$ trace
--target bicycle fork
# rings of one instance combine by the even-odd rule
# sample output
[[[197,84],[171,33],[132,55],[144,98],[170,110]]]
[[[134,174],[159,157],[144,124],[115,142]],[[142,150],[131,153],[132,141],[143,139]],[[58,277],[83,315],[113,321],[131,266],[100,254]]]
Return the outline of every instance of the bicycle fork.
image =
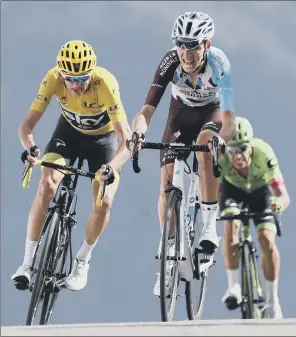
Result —
[[[248,225],[242,225],[242,235],[239,247],[242,255],[244,245],[248,245],[250,254],[249,256],[250,264],[250,269],[252,281],[253,303],[258,305],[258,308],[261,309],[264,307],[264,292],[262,288],[262,282],[257,264],[258,260],[257,248],[255,246],[251,236],[250,229]]]

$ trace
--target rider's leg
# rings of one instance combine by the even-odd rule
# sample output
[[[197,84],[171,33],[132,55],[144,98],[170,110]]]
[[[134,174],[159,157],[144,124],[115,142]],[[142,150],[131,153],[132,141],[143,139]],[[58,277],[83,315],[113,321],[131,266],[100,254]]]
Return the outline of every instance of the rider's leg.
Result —
[[[234,285],[240,283],[239,266],[239,249],[238,245],[239,243],[239,239],[238,235],[240,227],[240,221],[236,220],[230,221],[225,222],[224,231],[222,241],[222,252],[227,272],[228,278],[228,287],[230,288]]]
[[[30,281],[32,271],[31,273],[30,267],[33,261],[35,251],[38,241],[46,216],[49,205],[52,198],[55,194],[60,182],[63,177],[62,173],[50,168],[42,167],[42,174],[37,193],[32,204],[29,214],[27,228],[27,232],[23,264],[11,278],[16,281],[20,277],[26,282]],[[54,162],[60,164],[65,164],[65,160],[60,155],[53,153],[47,153],[42,160]]]
[[[172,163],[167,163],[167,164],[161,167],[161,176],[160,189],[160,193],[158,203],[158,213],[161,231],[163,226],[164,221],[167,202],[167,197],[165,191],[168,186],[168,180],[172,181],[173,176],[174,164]]]
[[[104,199],[102,206],[98,207],[96,204],[96,202],[99,190],[99,183],[95,181],[93,183],[93,209],[88,219],[86,227],[86,233],[84,242],[77,254],[77,258],[89,261],[91,256],[91,251],[106,227],[109,222],[111,209],[114,198],[118,185],[119,181],[117,180],[111,184],[106,187]]]
[[[104,199],[102,206],[100,207],[96,206],[96,201],[99,190],[99,183],[95,181],[93,183],[93,209],[87,221],[85,238],[81,246],[76,255],[72,271],[71,273],[65,281],[64,284],[68,289],[75,291],[83,289],[87,284],[89,264],[91,258],[91,254],[99,238],[109,222],[112,203],[119,183],[119,179],[116,179],[114,182],[106,187]]]
[[[275,225],[272,223],[263,223],[258,226],[258,238],[262,252],[262,266],[264,274],[266,280],[267,302],[271,304],[279,302],[277,290],[278,290],[278,283],[280,267],[280,256],[275,240]]]
[[[280,268],[280,255],[276,243],[276,226],[273,217],[268,216],[254,219],[257,229],[257,234],[262,253],[262,266],[264,274],[266,287],[266,299],[267,303],[266,318],[283,318],[278,296],[278,284]],[[269,210],[269,200],[270,192],[268,186],[264,186],[253,193],[250,199],[250,207],[252,212],[261,212]]]
[[[218,209],[218,193],[219,181],[213,174],[213,165],[212,154],[205,152],[198,152],[196,153],[200,168],[200,181],[202,214],[204,225],[201,237],[199,241],[199,245],[210,252],[214,250],[218,247],[219,239],[217,236],[216,227],[216,220]],[[197,145],[208,145],[208,140],[217,134],[222,126],[219,120],[215,122],[206,123],[199,134],[196,141]]]
[[[89,264],[92,252],[100,236],[103,232],[109,222],[111,207],[119,182],[119,174],[114,182],[106,187],[103,204],[100,208],[96,204],[99,188],[99,182],[93,181],[92,186],[93,209],[87,221],[85,237],[81,246],[77,253],[71,273],[65,281],[65,286],[71,290],[79,290],[85,287],[87,283]],[[116,153],[118,146],[118,141],[115,132],[110,133],[102,136],[96,136],[83,142],[86,146],[82,149],[88,162],[90,172],[95,172],[100,169],[102,165],[110,162]]]
[[[224,259],[227,275],[228,283],[228,287],[226,292],[222,299],[229,309],[236,309],[241,300],[240,272],[239,269],[239,246],[238,248],[239,238],[238,234],[240,227],[240,221],[234,220],[225,222],[224,231],[222,239],[222,252]],[[247,196],[244,192],[228,182],[227,180],[223,179],[221,183],[221,194],[219,200],[219,204],[221,215],[222,216],[230,214],[238,214],[239,210],[238,205],[241,201],[245,200]]]

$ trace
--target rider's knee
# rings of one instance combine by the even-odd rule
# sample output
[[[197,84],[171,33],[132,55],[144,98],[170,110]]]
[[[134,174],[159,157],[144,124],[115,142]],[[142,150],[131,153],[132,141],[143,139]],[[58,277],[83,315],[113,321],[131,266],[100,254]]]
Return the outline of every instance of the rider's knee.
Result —
[[[235,244],[238,243],[238,238],[240,226],[240,221],[236,220],[232,220],[230,221],[226,221],[224,227],[224,235],[231,244]]]
[[[108,212],[110,212],[112,205],[112,200],[105,195],[105,197],[103,201],[101,206],[99,207],[97,206],[95,202],[94,203],[94,212],[99,214],[100,216],[108,214]]]
[[[52,198],[55,194],[59,183],[53,180],[51,176],[43,176],[41,179],[39,186],[38,195],[39,193],[40,198],[44,199],[48,199]]]
[[[275,250],[276,248],[275,238],[276,230],[275,225],[272,223],[265,223],[264,226],[258,226],[257,237],[258,235],[258,240],[263,251],[267,251],[266,252]]]

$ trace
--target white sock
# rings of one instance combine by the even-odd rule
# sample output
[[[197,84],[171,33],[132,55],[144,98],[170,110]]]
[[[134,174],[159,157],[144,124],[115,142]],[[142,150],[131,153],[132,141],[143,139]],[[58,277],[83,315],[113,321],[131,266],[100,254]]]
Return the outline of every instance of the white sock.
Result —
[[[239,268],[235,269],[227,269],[228,282],[228,286],[229,288],[236,284],[240,284],[240,279]]]
[[[218,209],[218,203],[216,202],[206,203],[208,202],[203,202],[201,203],[202,217],[204,225],[204,229],[205,229],[209,228],[212,232],[212,233],[217,235],[216,228],[216,221]]]
[[[33,261],[35,250],[37,246],[38,241],[33,241],[26,238],[25,249],[25,253],[23,263],[23,265],[31,265]]]
[[[82,245],[80,249],[78,251],[76,255],[77,258],[81,260],[87,261],[88,262],[90,260],[92,251],[96,244],[96,242],[92,245],[90,245],[84,240]]]
[[[270,304],[275,304],[279,302],[278,295],[278,280],[271,281],[265,280],[266,284],[266,289],[267,303]]]

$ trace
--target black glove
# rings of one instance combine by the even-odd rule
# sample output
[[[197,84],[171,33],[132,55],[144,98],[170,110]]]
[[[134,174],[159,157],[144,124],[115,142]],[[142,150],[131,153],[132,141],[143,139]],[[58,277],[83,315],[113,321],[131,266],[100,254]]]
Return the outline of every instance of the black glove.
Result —
[[[107,185],[108,185],[113,183],[115,179],[114,171],[113,170],[111,166],[107,165],[106,164],[106,168],[105,171],[101,174],[108,177],[107,181],[106,179]]]
[[[33,146],[29,148],[30,149],[24,151],[21,155],[21,159],[24,164],[25,162],[26,161],[28,156],[31,155],[29,156],[35,157],[37,156],[36,151],[37,150],[39,150],[39,147],[36,145]]]

